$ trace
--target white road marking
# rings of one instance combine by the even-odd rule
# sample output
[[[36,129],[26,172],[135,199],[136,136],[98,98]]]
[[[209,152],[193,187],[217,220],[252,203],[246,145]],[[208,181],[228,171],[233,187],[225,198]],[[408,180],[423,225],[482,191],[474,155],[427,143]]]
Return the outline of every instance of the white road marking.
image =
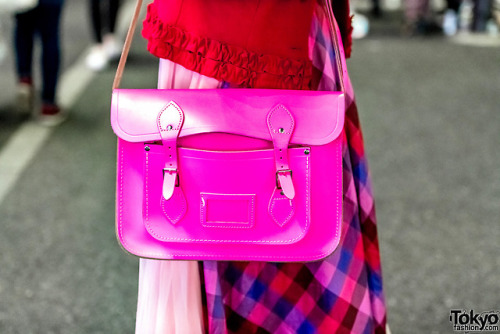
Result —
[[[9,140],[0,152],[0,205],[7,195],[12,189],[23,172],[52,133],[56,127],[44,127],[31,120],[25,123],[11,136]],[[63,109],[69,110],[85,89],[94,77],[95,73],[87,69],[85,65],[85,56],[87,51],[76,61],[74,65],[64,72],[59,81],[58,99],[59,103]]]
[[[0,152],[0,206],[12,189],[23,172],[52,133],[56,127],[45,127],[38,124],[34,121],[29,121],[24,124],[11,136],[9,140]],[[95,76],[96,73],[88,69],[85,64],[85,60],[90,48],[81,54],[80,58],[69,68],[61,75],[58,85],[58,94],[57,99],[61,107],[66,110],[70,109],[80,96]],[[129,21],[135,8],[135,2],[131,1],[124,4],[119,14],[119,24],[117,28],[117,35],[120,36],[124,35]]]

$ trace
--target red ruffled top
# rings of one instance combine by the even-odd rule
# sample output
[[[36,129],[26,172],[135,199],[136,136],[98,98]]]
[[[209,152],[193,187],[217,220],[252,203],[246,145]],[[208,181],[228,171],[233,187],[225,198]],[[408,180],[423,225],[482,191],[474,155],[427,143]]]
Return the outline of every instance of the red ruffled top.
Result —
[[[186,30],[178,24],[180,14],[176,14],[175,22],[171,23],[169,19],[159,13],[160,3],[169,1],[157,0],[148,6],[147,16],[143,24],[142,36],[148,40],[148,50],[154,55],[161,58],[168,59],[198,73],[242,87],[253,88],[300,89],[310,89],[312,77],[312,63],[307,57],[307,37],[310,25],[310,19],[302,19],[304,27],[302,36],[300,31],[294,35],[294,39],[301,38],[297,44],[294,40],[283,42],[294,45],[276,45],[265,39],[265,35],[261,37],[262,43],[258,40],[253,43],[251,49],[239,45],[248,43],[248,36],[242,33],[240,38],[246,43],[229,43],[221,41],[220,34],[223,30],[219,27],[218,33],[213,33],[217,38],[199,35],[200,27],[206,30],[207,25],[199,22],[194,26],[188,25]],[[238,32],[230,29],[229,41],[238,41]],[[287,54],[305,54],[305,57],[288,57]],[[273,37],[284,36],[284,31],[278,31]],[[258,50],[271,50],[275,53],[263,53]],[[225,21],[221,18],[219,23],[223,25]],[[255,30],[255,22],[250,22]],[[273,36],[267,36],[272,40]]]

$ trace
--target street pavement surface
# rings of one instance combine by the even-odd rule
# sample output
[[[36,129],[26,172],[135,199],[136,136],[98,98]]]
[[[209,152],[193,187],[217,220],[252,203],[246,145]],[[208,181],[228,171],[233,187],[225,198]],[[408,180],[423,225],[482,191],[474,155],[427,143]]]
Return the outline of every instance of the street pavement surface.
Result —
[[[399,14],[389,13],[383,19],[372,22],[372,31],[366,39],[354,40],[353,55],[348,65],[357,96],[376,199],[379,234],[389,321],[393,333],[454,333],[450,317],[451,309],[500,312],[500,48],[462,45],[442,37],[422,38],[404,38],[399,35]],[[48,132],[4,196],[0,198],[0,333],[133,333],[137,298],[138,260],[122,251],[115,239],[114,224],[114,199],[116,139],[109,124],[110,90],[116,63],[99,74],[81,74],[89,83],[66,105],[70,116],[65,123]],[[0,157],[10,161],[0,161],[3,165],[13,163],[34,144],[30,139],[14,147],[14,154],[2,155],[22,128],[31,123],[28,118],[17,115],[13,110],[14,79],[12,60],[8,59],[0,68]],[[63,21],[64,72],[76,66],[81,69],[81,59],[90,42],[86,1],[68,0]],[[125,88],[155,88],[157,61],[145,51],[145,42],[136,37],[123,82]],[[0,187],[4,184],[8,173],[0,174]]]

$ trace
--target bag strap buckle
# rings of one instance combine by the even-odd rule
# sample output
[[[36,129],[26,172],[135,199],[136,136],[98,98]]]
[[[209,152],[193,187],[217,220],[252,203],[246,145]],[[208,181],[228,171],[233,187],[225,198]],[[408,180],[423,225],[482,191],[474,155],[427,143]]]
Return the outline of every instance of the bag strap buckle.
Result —
[[[276,173],[276,188],[281,190],[282,189],[281,184],[280,184],[278,175],[281,173],[287,174],[288,173],[290,174],[290,178],[294,177],[293,176],[293,171],[291,169],[288,169],[284,170],[278,170]]]
[[[178,170],[177,169],[167,168],[163,168],[163,178],[165,178],[165,175],[166,173],[171,174],[175,173],[176,177],[176,180],[175,187],[179,187],[180,183]]]
[[[158,113],[157,120],[157,126],[161,137],[164,150],[165,161],[165,165],[163,169],[163,185],[162,196],[168,201],[173,195],[175,187],[179,187],[178,161],[177,146],[178,137],[183,125],[184,119],[184,114],[180,107],[175,102],[170,102]]]
[[[295,197],[295,192],[292,180],[292,171],[289,166],[288,157],[288,146],[294,130],[295,124],[293,116],[282,104],[275,106],[268,114],[267,121],[268,128],[273,142],[276,168],[276,187],[282,190],[282,192],[287,198],[292,199]]]

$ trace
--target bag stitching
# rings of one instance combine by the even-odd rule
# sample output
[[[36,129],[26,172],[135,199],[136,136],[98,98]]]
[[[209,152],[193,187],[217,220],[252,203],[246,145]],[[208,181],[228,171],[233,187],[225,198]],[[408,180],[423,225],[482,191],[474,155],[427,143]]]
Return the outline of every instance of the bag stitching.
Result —
[[[177,125],[175,129],[173,130],[180,130],[179,128],[182,123],[183,119],[183,115],[181,110],[175,102],[171,101],[165,106],[163,108],[159,113],[157,117],[157,123],[160,130],[160,131],[164,132],[166,130],[164,129],[163,128],[161,122],[161,117],[167,109],[171,106],[172,106],[176,109],[179,114],[179,120]]]
[[[178,223],[184,214],[187,206],[186,203],[186,201],[184,197],[182,197],[182,206],[180,211],[176,217],[174,218],[171,217],[168,213],[165,207],[165,203],[167,202],[162,195],[161,204],[163,213],[164,213],[171,222],[174,225]],[[179,190],[182,192],[182,189]],[[176,196],[179,197],[179,195]]]
[[[295,207],[293,203],[293,200],[291,200],[287,198],[275,198],[273,193],[273,197],[271,207],[271,216],[276,223],[281,227],[283,227],[295,213]],[[292,207],[291,211],[284,221],[285,222],[281,222],[275,217],[274,213],[275,203],[278,201],[282,201],[285,200],[292,201]],[[306,186],[307,188],[307,183]]]

